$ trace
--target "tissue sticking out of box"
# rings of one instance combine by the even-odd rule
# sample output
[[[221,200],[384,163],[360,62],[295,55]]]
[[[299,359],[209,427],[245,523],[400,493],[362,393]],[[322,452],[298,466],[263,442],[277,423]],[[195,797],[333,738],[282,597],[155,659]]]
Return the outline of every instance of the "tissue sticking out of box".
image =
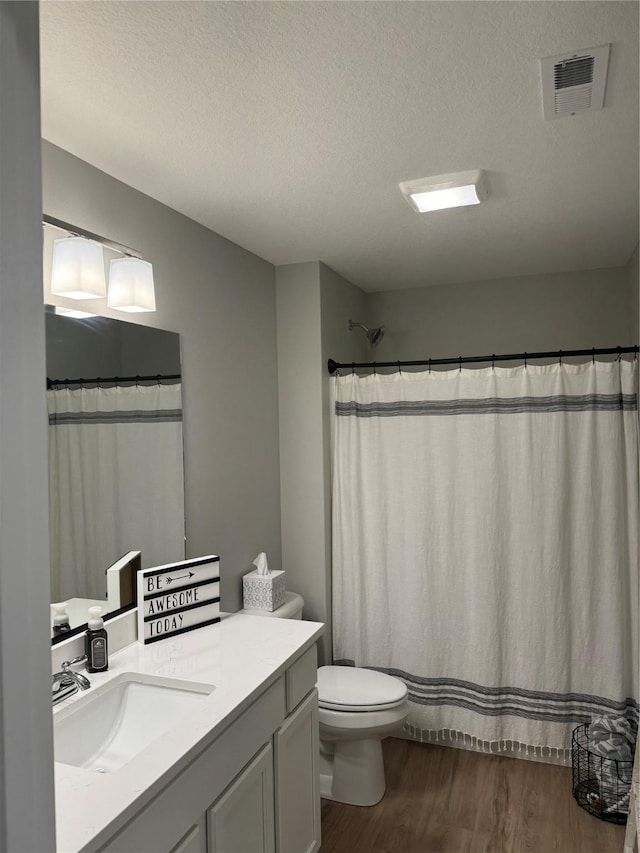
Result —
[[[266,557],[263,563],[266,574],[260,574],[259,558],[256,558],[255,564],[259,567],[243,576],[243,598],[245,610],[259,610],[274,611],[284,603],[285,597],[285,570],[267,570]]]
[[[260,576],[265,576],[270,574],[268,567],[267,557],[265,552],[260,552],[256,558],[254,559],[253,563],[257,568],[257,574]]]

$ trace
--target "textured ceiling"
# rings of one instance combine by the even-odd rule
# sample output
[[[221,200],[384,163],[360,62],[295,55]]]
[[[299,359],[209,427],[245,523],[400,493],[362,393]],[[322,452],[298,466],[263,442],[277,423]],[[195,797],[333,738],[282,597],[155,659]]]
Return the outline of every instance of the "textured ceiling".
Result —
[[[48,0],[41,4],[42,118],[44,138],[278,265],[319,259],[367,291],[625,265],[638,241],[638,4],[634,2],[526,2],[462,2],[121,2]],[[542,120],[539,58],[612,42],[605,110],[546,122]],[[491,197],[484,205],[421,215],[414,213],[398,191],[399,181],[477,168],[487,170]]]

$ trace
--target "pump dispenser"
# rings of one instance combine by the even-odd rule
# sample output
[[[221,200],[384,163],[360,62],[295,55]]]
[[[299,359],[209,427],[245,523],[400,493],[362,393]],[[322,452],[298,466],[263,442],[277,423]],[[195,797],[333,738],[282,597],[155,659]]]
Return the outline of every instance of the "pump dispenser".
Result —
[[[85,636],[85,651],[87,658],[87,670],[90,672],[100,672],[108,670],[108,648],[107,635],[102,617],[102,607],[90,607],[89,614],[88,629]]]
[[[70,631],[69,617],[66,610],[67,602],[63,602],[54,605],[55,609],[53,624],[53,635],[58,636]]]

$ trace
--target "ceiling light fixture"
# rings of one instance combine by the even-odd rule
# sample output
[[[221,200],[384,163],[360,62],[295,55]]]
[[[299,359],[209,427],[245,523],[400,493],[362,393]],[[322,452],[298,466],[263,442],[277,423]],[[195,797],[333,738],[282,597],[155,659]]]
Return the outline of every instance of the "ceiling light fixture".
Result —
[[[488,198],[488,192],[482,169],[467,172],[455,173],[403,182],[399,184],[400,189],[408,202],[416,211],[421,213],[450,208],[478,204]]]
[[[128,312],[151,312],[156,310],[153,271],[152,265],[143,259],[136,250],[43,214],[43,224],[66,232],[68,236],[54,241],[51,287],[51,294],[73,299],[91,299],[107,297],[107,307]],[[105,284],[103,247],[124,256],[111,261],[108,289]]]

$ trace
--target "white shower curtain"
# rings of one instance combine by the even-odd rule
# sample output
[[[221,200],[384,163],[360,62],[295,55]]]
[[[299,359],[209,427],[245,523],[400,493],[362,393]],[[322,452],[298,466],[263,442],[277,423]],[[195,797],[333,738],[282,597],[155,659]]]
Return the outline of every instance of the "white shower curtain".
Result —
[[[623,713],[637,719],[638,515],[638,439],[636,362],[597,362],[580,365],[566,364],[338,377],[335,381],[333,524],[334,660],[386,671],[407,681],[410,697],[409,733],[421,740],[452,742],[490,751],[515,749],[562,761],[574,725],[597,713]]]
[[[105,388],[59,388],[47,392],[49,419],[49,476],[52,595],[54,601],[74,596],[101,599],[106,598],[105,569],[129,550],[141,550],[143,567],[184,559],[184,499],[181,385],[124,386]]]

